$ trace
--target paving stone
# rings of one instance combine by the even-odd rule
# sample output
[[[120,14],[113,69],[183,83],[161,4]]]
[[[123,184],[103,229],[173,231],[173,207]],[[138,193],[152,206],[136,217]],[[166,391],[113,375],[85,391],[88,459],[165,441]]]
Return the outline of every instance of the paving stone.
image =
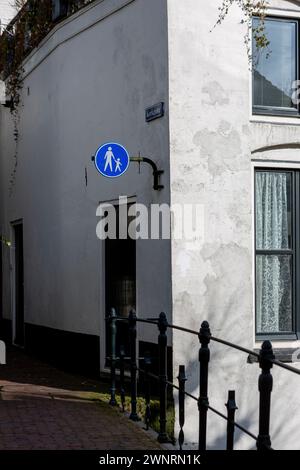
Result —
[[[89,392],[101,391],[101,382],[91,380],[62,372],[48,365],[28,357],[20,351],[13,350],[8,352],[7,365],[0,368],[0,450],[29,450],[48,449],[52,450],[93,449],[103,450],[112,449],[160,449],[159,444],[144,431],[125,418],[119,411],[105,403],[88,399]]]

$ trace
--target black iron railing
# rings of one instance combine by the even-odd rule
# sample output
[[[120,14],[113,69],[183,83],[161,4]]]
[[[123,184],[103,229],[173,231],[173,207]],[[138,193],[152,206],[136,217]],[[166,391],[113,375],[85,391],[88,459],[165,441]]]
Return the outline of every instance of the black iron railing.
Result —
[[[271,371],[273,364],[294,373],[300,375],[300,370],[275,359],[270,341],[263,342],[260,352],[256,352],[213,336],[207,321],[202,322],[199,332],[168,323],[166,315],[162,313],[156,319],[142,319],[137,317],[135,311],[131,311],[128,318],[118,317],[113,308],[106,320],[110,323],[111,341],[111,356],[107,358],[110,363],[111,379],[111,394],[110,405],[117,406],[116,393],[116,370],[118,365],[120,371],[119,375],[121,403],[123,410],[125,409],[125,387],[124,380],[125,364],[128,360],[130,364],[131,398],[131,408],[130,419],[134,421],[140,420],[137,413],[137,373],[143,374],[145,385],[145,419],[146,429],[149,429],[151,415],[150,394],[150,380],[156,380],[159,385],[159,403],[160,425],[158,440],[161,444],[171,442],[167,433],[167,387],[178,390],[179,422],[180,429],[178,439],[179,446],[182,451],[184,440],[185,406],[185,396],[197,401],[199,416],[199,430],[198,447],[201,452],[207,449],[207,414],[209,410],[227,421],[227,429],[226,450],[234,450],[235,427],[256,441],[257,451],[272,450],[270,434],[270,422],[271,394],[273,386],[273,379]],[[234,390],[228,391],[228,400],[226,404],[227,414],[224,414],[210,405],[208,395],[208,380],[210,356],[209,346],[211,341],[217,342],[257,358],[261,372],[258,379],[259,401],[259,430],[257,436],[235,421],[235,414],[237,409]],[[167,332],[168,328],[174,329],[198,336],[200,344],[199,353],[199,396],[197,397],[187,392],[185,386],[187,380],[184,365],[179,365],[178,380],[178,385],[169,381],[167,375]],[[158,376],[150,371],[152,359],[147,352],[142,358],[137,358],[137,322],[157,326],[159,331],[158,340],[158,349],[159,371]],[[129,322],[130,355],[126,357],[124,347],[120,346],[120,353],[117,358],[116,349],[117,322]],[[144,369],[139,367],[138,360],[144,363]]]

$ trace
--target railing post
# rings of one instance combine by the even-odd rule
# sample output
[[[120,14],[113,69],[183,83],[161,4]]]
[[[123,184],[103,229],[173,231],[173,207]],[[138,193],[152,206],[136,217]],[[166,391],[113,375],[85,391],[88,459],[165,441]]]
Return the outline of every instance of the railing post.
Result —
[[[227,439],[226,450],[231,452],[234,448],[234,439],[235,427],[234,423],[235,417],[235,413],[238,408],[237,409],[235,398],[235,392],[236,391],[232,390],[228,392],[228,400],[226,404],[228,421],[227,422]]]
[[[144,357],[145,378],[145,402],[146,406],[145,415],[145,420],[146,430],[149,430],[151,414],[150,401],[150,380],[149,371],[151,364],[151,359],[149,351],[146,351]]]
[[[136,341],[137,336],[136,325],[136,314],[135,310],[131,310],[129,317],[129,330],[130,350],[130,354],[131,358],[130,360],[131,382],[131,410],[130,419],[134,421],[139,421],[139,418],[137,414],[137,364]]]
[[[186,377],[185,370],[185,366],[180,364],[179,369],[178,379],[179,385],[179,421],[180,429],[178,441],[179,443],[180,449],[181,451],[184,443],[184,434],[183,429],[185,421],[185,383],[187,379]]]
[[[271,446],[271,441],[269,431],[270,421],[271,394],[273,386],[273,378],[271,374],[271,369],[273,365],[271,361],[274,357],[271,341],[264,341],[260,350],[259,365],[262,371],[259,377],[258,387],[260,395],[259,406],[259,433],[257,443],[257,450],[261,451],[268,450]]]
[[[123,413],[125,410],[125,393],[124,374],[125,366],[124,362],[125,354],[125,350],[124,345],[121,345],[120,348],[120,393],[122,409]]]
[[[161,443],[165,443],[170,442],[166,430],[167,401],[167,335],[166,333],[168,325],[167,319],[165,313],[161,312],[159,318],[158,324],[159,332],[158,340],[159,360],[159,375],[160,397],[160,431],[158,437],[158,441]]]
[[[209,402],[208,399],[208,366],[210,358],[210,351],[208,345],[210,341],[211,334],[208,321],[204,321],[201,326],[199,333],[199,339],[201,346],[199,352],[200,374],[200,393],[198,401],[199,415],[199,440],[198,447],[200,451],[206,450],[207,421],[207,414]]]
[[[117,326],[117,322],[116,317],[117,317],[115,309],[112,308],[109,316],[111,336],[111,386],[110,390],[111,396],[109,404],[112,406],[116,406],[117,405],[116,396],[116,340]]]

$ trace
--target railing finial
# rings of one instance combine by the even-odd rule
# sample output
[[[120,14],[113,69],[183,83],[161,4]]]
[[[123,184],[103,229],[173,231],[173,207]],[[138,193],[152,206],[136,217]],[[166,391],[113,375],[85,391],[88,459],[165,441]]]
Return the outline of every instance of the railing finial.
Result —
[[[137,315],[136,317],[136,313],[135,309],[131,309],[129,315],[129,321],[135,319],[136,319]]]
[[[270,424],[271,393],[273,386],[273,378],[271,374],[271,369],[273,366],[272,360],[275,359],[271,342],[269,341],[264,341],[261,348],[259,356],[259,365],[262,371],[259,377],[258,386],[260,395],[259,408],[259,433],[257,441],[257,449],[261,451],[267,450],[271,448],[270,430],[269,432]]]
[[[183,365],[179,365],[179,373],[177,379],[178,377],[179,387],[179,397],[178,395],[179,403],[179,420],[180,430],[178,440],[180,449],[182,452],[184,441],[184,433],[183,429],[185,422],[185,383],[187,380],[185,372],[185,366]]]
[[[209,324],[207,321],[203,321],[199,332],[199,337],[200,343],[204,345],[204,344],[208,345],[210,341],[211,335]]]
[[[161,312],[159,316],[158,325],[159,333],[158,340],[159,362],[159,376],[160,398],[160,429],[158,437],[158,441],[161,443],[165,443],[169,442],[169,438],[166,431],[166,427],[167,403],[167,343],[167,337],[166,330],[167,332],[168,323],[166,315],[164,312]]]
[[[234,425],[235,419],[235,413],[238,408],[236,405],[235,396],[235,391],[231,389],[228,393],[228,400],[226,404],[228,421],[227,422],[227,433],[226,446],[226,450],[231,451],[234,449],[234,441],[235,423]]]
[[[199,363],[200,367],[199,376],[199,382],[200,392],[198,400],[199,418],[199,440],[198,447],[200,451],[206,450],[207,421],[207,414],[209,402],[208,397],[208,366],[210,358],[210,351],[208,346],[210,342],[211,336],[209,325],[208,321],[203,321],[199,333],[199,339],[201,346],[199,352]]]
[[[159,316],[158,325],[159,330],[161,334],[164,334],[166,332],[168,325],[168,323],[166,315],[164,312],[161,312]]]
[[[116,320],[117,316],[116,312],[114,308],[111,308],[109,316],[111,336],[111,359],[110,357],[111,365],[111,385],[110,392],[111,396],[110,398],[110,402],[109,402],[111,406],[115,406],[117,405],[116,394],[116,344],[117,326],[117,322]]]
[[[272,360],[275,359],[275,354],[274,356],[272,344],[269,340],[265,340],[267,341],[264,341],[261,347],[259,358],[259,362],[260,368],[264,369],[266,367],[271,369],[273,366]]]
[[[129,330],[130,352],[130,360],[131,382],[131,410],[130,419],[134,421],[140,421],[137,413],[137,352],[136,347],[137,331],[136,326],[137,318],[136,313],[134,309],[132,309],[129,314]]]
[[[121,399],[122,411],[125,412],[125,399],[126,401],[125,392],[125,382],[124,378],[125,368],[125,348],[123,344],[121,344],[120,347],[120,393]]]
[[[150,378],[149,374],[151,365],[152,363],[151,356],[149,351],[145,351],[144,357],[145,379],[145,403],[146,407],[145,414],[145,420],[146,430],[149,430],[150,424],[151,415],[150,398]]]

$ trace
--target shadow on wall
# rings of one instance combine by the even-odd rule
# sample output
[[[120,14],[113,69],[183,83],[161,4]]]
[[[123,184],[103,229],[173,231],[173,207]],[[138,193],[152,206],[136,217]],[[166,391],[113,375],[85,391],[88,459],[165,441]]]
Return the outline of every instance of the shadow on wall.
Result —
[[[258,363],[252,364],[247,363],[247,354],[225,347],[211,341],[210,347],[211,355],[209,367],[209,382],[208,395],[210,405],[223,414],[227,414],[225,405],[228,397],[228,390],[235,390],[238,409],[235,416],[235,421],[256,436],[258,435],[259,423],[259,403],[258,380],[261,370]],[[300,377],[292,373],[274,366],[272,370],[273,380],[273,390],[271,400],[271,410],[270,433],[273,449],[299,449],[300,435],[299,425],[300,417],[300,396],[296,391],[300,389]],[[226,449],[226,421],[209,410],[207,423],[207,449]],[[191,399],[186,399],[185,441],[187,447],[197,447],[198,439],[198,413],[197,402]],[[199,363],[196,358],[186,364],[186,375],[187,379],[186,390],[197,398],[199,391],[198,387],[199,379]],[[235,434],[235,449],[245,449],[249,450],[256,449],[256,442],[236,427]],[[194,350],[197,354],[196,346]]]
[[[235,416],[236,421],[257,437],[259,428],[259,402],[258,381],[261,371],[257,362],[252,364],[248,363],[248,354],[211,341],[209,346],[211,355],[209,366],[208,393],[210,405],[222,413],[227,414],[225,404],[228,398],[228,390],[235,390],[238,409]],[[271,411],[270,434],[273,449],[299,449],[300,435],[299,425],[300,419],[300,377],[275,365],[271,370],[273,378],[273,390],[271,400]],[[243,296],[243,292],[234,291],[224,305],[223,311],[214,310],[214,314],[207,314],[206,317],[212,319],[210,325],[212,335],[241,345],[250,348],[249,344],[244,344],[237,339],[245,336],[241,329],[252,331],[250,326],[242,325],[232,314],[231,297]],[[186,390],[198,398],[199,390],[199,368],[198,353],[200,345],[197,337],[183,332],[176,332],[176,344],[181,347],[181,352],[182,362],[186,367]],[[209,449],[226,449],[226,421],[209,410],[208,415],[207,444]],[[196,401],[186,398],[185,440],[187,447],[196,447],[198,440],[198,410]],[[235,434],[235,449],[256,449],[256,442],[236,427]],[[193,311],[193,318],[200,318],[199,326],[205,318],[202,314],[197,317]],[[183,326],[195,328],[195,324]],[[206,310],[212,313],[212,307]],[[218,330],[213,326],[218,325]],[[178,402],[175,409],[178,410]],[[175,425],[178,426],[178,418]]]

